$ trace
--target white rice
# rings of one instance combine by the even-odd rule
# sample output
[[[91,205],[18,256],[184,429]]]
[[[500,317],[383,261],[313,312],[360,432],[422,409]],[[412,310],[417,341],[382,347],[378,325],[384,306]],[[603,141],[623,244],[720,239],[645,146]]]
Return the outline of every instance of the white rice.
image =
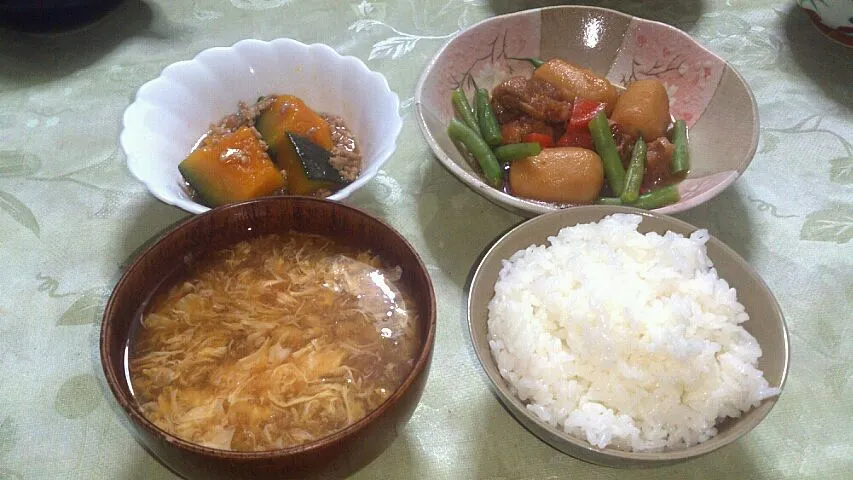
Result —
[[[548,239],[550,246],[530,246],[504,261],[489,308],[488,330],[491,350],[502,376],[514,392],[538,418],[596,446],[638,451],[681,449],[704,441],[718,433],[714,425],[723,417],[736,417],[779,391],[770,387],[756,363],[762,352],[756,340],[740,325],[749,318],[726,281],[719,278],[706,252],[707,230],[697,230],[688,238],[671,232],[642,234],[636,231],[642,219],[639,215],[614,214],[596,223],[568,227]]]

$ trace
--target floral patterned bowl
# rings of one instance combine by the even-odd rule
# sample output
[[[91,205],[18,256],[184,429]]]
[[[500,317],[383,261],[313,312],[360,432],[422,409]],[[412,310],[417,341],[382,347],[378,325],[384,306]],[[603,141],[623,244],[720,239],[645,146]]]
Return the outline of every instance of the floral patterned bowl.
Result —
[[[440,50],[421,76],[415,96],[417,118],[422,131],[439,161],[454,175],[470,187],[496,204],[528,217],[558,210],[557,206],[515,197],[484,182],[476,168],[459,151],[447,135],[447,126],[453,114],[450,96],[452,90],[460,86],[470,90],[471,77],[481,86],[490,88],[511,75],[529,75],[532,66],[509,57],[563,58],[605,76],[616,85],[624,85],[636,79],[657,78],[665,84],[670,97],[672,116],[686,120],[690,131],[691,169],[686,179],[678,185],[681,201],[655,210],[660,213],[677,213],[699,205],[719,194],[745,170],[756,151],[759,128],[757,105],[750,89],[742,77],[726,62],[700,45],[685,33],[670,26],[602,8],[581,6],[560,6],[525,11],[487,19],[463,31]]]
[[[238,101],[252,103],[260,96],[276,93],[297,95],[315,110],[341,116],[359,143],[363,163],[361,173],[355,181],[327,198],[340,201],[373,178],[396,149],[396,140],[402,128],[398,96],[391,91],[385,76],[368,69],[362,61],[352,56],[342,56],[325,44],[307,45],[294,40],[281,38],[269,42],[251,39],[241,41],[230,47],[216,47],[202,51],[195,58],[170,65],[156,78],[143,85],[136,94],[135,100],[124,112],[120,143],[126,155],[129,169],[158,199],[193,213],[201,213],[210,209],[192,199],[177,167],[212,123],[237,110]]]
[[[821,0],[797,0],[797,4],[802,10],[808,14],[813,24],[823,33],[828,37],[833,40],[847,46],[853,47],[853,1],[831,0],[827,1]]]

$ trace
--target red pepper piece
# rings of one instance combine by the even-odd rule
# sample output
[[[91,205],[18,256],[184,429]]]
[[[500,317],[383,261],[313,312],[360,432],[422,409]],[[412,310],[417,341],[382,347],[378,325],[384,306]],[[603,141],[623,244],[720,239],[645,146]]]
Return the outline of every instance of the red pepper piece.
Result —
[[[541,133],[536,132],[532,132],[527,134],[522,137],[522,141],[526,143],[538,143],[542,149],[549,148],[554,146],[554,142],[553,138],[549,135]]]
[[[580,147],[590,149],[594,149],[592,138],[588,128],[575,129],[569,128],[557,142],[556,145],[562,147]]]
[[[605,104],[577,97],[574,102],[572,112],[569,120],[568,127],[570,129],[588,129],[588,125],[591,119],[600,111],[605,110]]]

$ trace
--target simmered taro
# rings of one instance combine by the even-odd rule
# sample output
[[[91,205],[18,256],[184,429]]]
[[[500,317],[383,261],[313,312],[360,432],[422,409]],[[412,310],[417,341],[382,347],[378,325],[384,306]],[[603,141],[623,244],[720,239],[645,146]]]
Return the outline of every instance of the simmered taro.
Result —
[[[563,206],[588,203],[624,204],[652,210],[680,200],[675,184],[687,175],[689,168],[686,124],[681,120],[673,121],[669,109],[669,100],[665,86],[655,78],[632,81],[622,92],[605,78],[577,65],[556,58],[546,61],[527,59],[536,67],[531,77],[516,76],[506,79],[493,88],[490,96],[483,88],[476,90],[472,109],[461,87],[453,92],[452,102],[459,121],[454,119],[448,129],[449,136],[476,160],[487,183],[514,196]],[[528,156],[517,155],[520,152],[530,152]],[[508,144],[520,147],[509,149]]]

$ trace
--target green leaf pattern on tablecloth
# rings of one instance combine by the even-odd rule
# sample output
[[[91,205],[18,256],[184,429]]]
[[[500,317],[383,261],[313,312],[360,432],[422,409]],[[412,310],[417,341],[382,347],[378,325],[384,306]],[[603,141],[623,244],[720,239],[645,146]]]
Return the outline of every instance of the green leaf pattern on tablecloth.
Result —
[[[831,242],[842,244],[847,242],[853,239],[853,204],[839,204],[827,209],[814,212],[808,215],[800,233],[800,238],[804,240],[809,240]]]
[[[349,25],[349,30],[355,33],[361,33],[367,31],[371,31],[379,27],[384,27],[395,34],[375,43],[374,42],[367,60],[384,59],[397,60],[414,50],[420,40],[445,40],[456,34],[456,32],[446,35],[436,36],[420,35],[403,32],[382,21],[374,19],[361,19]]]
[[[763,143],[762,147],[759,151],[759,153],[770,153],[774,152],[778,148],[780,141],[779,137],[771,133],[764,133],[761,138]]]
[[[749,196],[748,200],[753,203],[756,204],[758,211],[763,212],[768,211],[773,217],[780,218],[794,218],[798,215],[792,215],[780,213],[778,207],[774,205],[760,199]]]
[[[845,390],[850,383],[852,377],[850,374],[849,365],[841,363],[837,363],[828,367],[823,379],[830,387],[832,393],[839,396],[846,394]]]
[[[60,291],[60,283],[57,278],[39,273],[34,277],[39,283],[37,287],[37,292],[44,292],[51,298],[61,298],[80,295],[80,293],[72,291],[68,292]]]
[[[77,419],[87,415],[97,408],[103,399],[102,391],[99,386],[97,381],[93,375],[89,374],[79,374],[69,378],[60,386],[55,398],[54,407],[56,412],[67,419]]]
[[[102,289],[93,289],[84,293],[77,298],[62,315],[57,321],[57,325],[65,326],[84,325],[94,324],[99,322],[106,302],[106,292]]]
[[[17,150],[0,150],[0,177],[6,177],[25,176],[37,172],[41,165],[41,160],[37,155]]]
[[[0,480],[17,480],[23,478],[20,474],[8,468],[4,468],[4,464],[9,457],[17,442],[17,426],[14,418],[7,416],[0,421]]]
[[[14,447],[17,440],[17,427],[14,418],[7,416],[0,421],[0,458],[10,453]]]
[[[831,167],[830,172],[830,180],[835,183],[846,185],[853,184],[853,156],[849,156],[847,157],[841,157],[833,159],[830,162]]]
[[[35,236],[39,236],[40,232],[40,226],[38,221],[33,213],[28,206],[12,194],[6,192],[0,191],[0,209],[10,216],[23,227],[31,231]]]
[[[4,468],[0,467],[0,480],[19,480],[23,478],[21,475],[14,471]]]
[[[775,132],[781,134],[806,134],[823,133],[829,135],[834,138],[849,155],[853,157],[853,144],[833,129],[823,127],[824,116],[820,114],[813,114],[802,119],[792,126],[785,128],[765,128],[761,130],[764,132]]]
[[[358,3],[351,3],[350,6],[355,15],[360,18],[372,18],[380,20],[385,20],[387,13],[387,2],[370,2],[363,0]]]
[[[738,68],[759,68],[766,69],[776,67],[782,50],[782,43],[779,37],[762,26],[755,25],[733,13],[710,13],[703,17],[703,22],[698,28],[694,35]]]
[[[384,58],[397,59],[410,52],[415,48],[421,37],[405,34],[403,35],[390,37],[374,44],[372,49],[368,58],[370,60]]]
[[[853,77],[847,50],[838,65],[822,66],[796,55],[813,51],[816,58],[837,47],[816,34],[792,2],[736,0],[717,1],[609,0],[593,3],[680,26],[736,67],[753,89],[760,110],[761,136],[757,155],[743,177],[718,197],[689,214],[731,241],[758,270],[778,296],[791,333],[792,368],[782,400],[759,428],[732,446],[696,460],[661,470],[611,470],[580,463],[538,442],[497,404],[467,343],[461,311],[464,281],[472,262],[493,237],[521,219],[485,201],[446,172],[433,157],[416,126],[412,107],[417,79],[435,51],[460,30],[496,12],[559,3],[536,0],[383,0],[196,0],[123,2],[119,15],[131,35],[114,39],[119,29],[95,27],[53,37],[9,37],[0,30],[0,56],[16,51],[13,43],[50,47],[48,58],[62,69],[19,64],[13,75],[3,75],[13,58],[4,55],[0,76],[0,223],[0,250],[6,275],[0,277],[0,334],[5,346],[29,337],[43,343],[12,352],[0,351],[0,368],[8,373],[7,358],[19,363],[11,377],[0,378],[0,480],[31,478],[174,478],[136,443],[129,429],[108,408],[100,382],[96,326],[111,283],[128,255],[183,214],[155,200],[127,169],[117,142],[122,112],[140,86],[174,61],[190,58],[203,49],[248,38],[290,37],[307,43],[324,42],[382,72],[400,98],[405,124],[394,155],[376,177],[354,196],[351,204],[382,216],[409,239],[428,264],[438,297],[440,328],[429,382],[412,421],[382,457],[357,474],[357,478],[569,478],[650,480],[660,478],[850,479],[853,457],[847,420],[853,395],[853,331],[848,320],[853,288],[837,286],[853,278],[843,273],[853,260],[853,131],[850,126],[851,87],[836,80]],[[478,78],[501,79],[506,71],[477,71]],[[111,47],[88,54],[95,41]],[[746,227],[742,233],[719,229]],[[57,354],[46,363],[44,351]]]
[[[777,149],[778,136],[802,136],[819,134],[830,139],[831,143],[840,147],[846,153],[842,156],[826,160],[816,159],[812,160],[817,166],[818,171],[825,171],[827,180],[832,184],[848,185],[853,184],[853,144],[835,129],[825,126],[825,115],[814,114],[802,118],[790,127],[778,128],[767,127],[762,129],[765,143],[761,153],[771,153]],[[832,242],[841,244],[846,243],[853,237],[853,204],[838,203],[810,213],[806,217],[800,232],[800,239],[812,241]]]
[[[230,0],[232,5],[240,9],[259,10],[266,10],[276,8],[290,3],[293,0]]]

